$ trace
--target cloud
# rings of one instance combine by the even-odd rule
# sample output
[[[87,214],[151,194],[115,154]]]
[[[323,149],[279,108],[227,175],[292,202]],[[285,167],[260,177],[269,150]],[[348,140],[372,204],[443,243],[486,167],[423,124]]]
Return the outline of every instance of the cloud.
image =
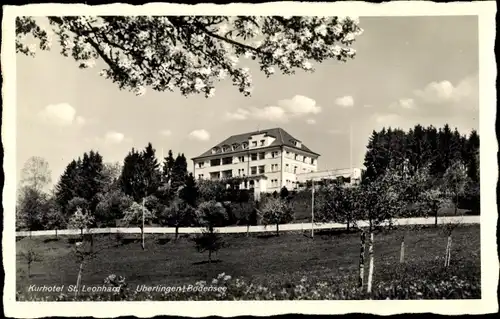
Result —
[[[198,129],[200,130],[195,130],[190,133],[189,136],[192,139],[203,141],[206,141],[210,139],[210,135],[207,131],[203,129]]]
[[[308,119],[307,118],[306,123],[312,125],[316,124],[316,120],[314,119]]]
[[[118,144],[124,141],[125,137],[123,133],[121,133],[113,131],[110,131],[106,133],[104,137],[104,142],[108,144]]]
[[[411,98],[402,98],[404,99],[399,99],[399,100],[395,102],[390,105],[391,108],[401,109],[414,109],[416,105],[415,104],[415,100]]]
[[[278,106],[267,106],[263,108],[257,108],[255,107],[250,109],[251,116],[256,119],[265,120],[276,122],[286,122],[288,119],[287,115],[284,109]]]
[[[74,107],[67,103],[61,103],[57,104],[52,104],[48,105],[41,111],[40,115],[42,119],[50,124],[61,126],[69,126],[73,124],[76,115],[76,111]],[[82,117],[78,117],[80,122],[85,119]]]
[[[247,120],[250,113],[248,110],[241,108],[239,108],[235,111],[237,112],[227,112],[226,114],[226,118],[230,120]]]
[[[239,108],[234,112],[227,112],[225,115],[226,119],[231,120],[243,120],[252,119],[265,120],[275,122],[286,122],[291,118],[306,116],[313,114],[317,114],[321,112],[321,107],[317,105],[315,100],[305,96],[299,95],[295,95],[293,98],[280,100],[275,104],[263,107],[257,107]]]
[[[158,133],[161,135],[167,137],[172,135],[172,134],[171,130],[165,129],[163,130],[162,130]]]
[[[346,108],[353,107],[354,105],[354,100],[352,96],[345,96],[338,98],[335,100],[335,104],[341,107]]]
[[[278,105],[286,111],[289,115],[294,116],[300,116],[310,114],[317,114],[321,112],[321,107],[317,105],[315,100],[305,96],[300,95],[296,95],[290,99],[286,99],[278,101]]]
[[[425,102],[431,104],[437,104],[453,102],[458,102],[467,98],[474,97],[478,90],[478,75],[471,75],[461,80],[455,87],[451,82],[446,80],[438,82],[435,81],[428,84],[422,89],[415,90],[414,94]]]
[[[86,123],[86,119],[85,118],[81,116],[77,116],[75,119],[76,124],[80,126],[82,126]]]
[[[384,126],[397,126],[400,121],[401,121],[402,117],[401,115],[392,113],[387,113],[389,114],[374,114],[373,117],[375,122]]]

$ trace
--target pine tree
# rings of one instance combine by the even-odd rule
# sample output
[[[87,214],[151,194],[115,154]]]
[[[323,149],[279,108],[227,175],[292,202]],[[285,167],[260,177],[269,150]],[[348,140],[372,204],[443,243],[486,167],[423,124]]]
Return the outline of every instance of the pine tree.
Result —
[[[172,190],[174,193],[178,191],[179,187],[184,185],[186,183],[187,175],[187,162],[185,157],[184,154],[178,154],[178,155],[175,160],[174,164],[171,171],[171,186]]]
[[[150,142],[147,146],[143,152],[142,157],[144,168],[143,172],[144,176],[143,178],[145,183],[146,196],[153,194],[155,194],[160,186],[161,182],[161,174],[159,170],[159,164],[155,154],[155,150]]]
[[[187,178],[186,181],[185,185],[180,191],[179,197],[187,204],[193,207],[196,207],[199,195],[198,187],[197,187],[195,179],[192,173],[190,173]]]
[[[144,195],[144,188],[141,182],[141,175],[140,166],[142,161],[142,157],[140,153],[133,148],[132,149],[125,158],[122,173],[120,177],[120,185],[123,192],[127,195],[131,196],[136,202],[140,200]]]
[[[120,179],[122,190],[125,194],[130,196],[137,202],[149,195],[155,194],[160,186],[161,180],[161,175],[159,169],[159,164],[155,155],[155,151],[150,142],[142,153],[134,149],[131,150],[124,160],[124,165]]]
[[[476,130],[473,130],[470,134],[468,139],[466,143],[466,154],[467,154],[465,159],[467,164],[467,172],[468,176],[471,180],[475,182],[479,182],[479,136]]]
[[[78,180],[79,196],[85,199],[89,204],[89,210],[93,213],[99,201],[98,193],[100,194],[104,186],[104,179],[102,174],[104,165],[102,156],[97,152],[91,151],[87,154],[86,152],[84,155],[80,166]]]
[[[170,182],[171,178],[172,170],[175,164],[175,160],[173,156],[172,150],[170,150],[169,149],[168,156],[163,159],[164,161],[162,176],[162,181],[164,184],[168,184]]]
[[[74,212],[67,212],[67,206],[71,199],[78,196],[78,184],[77,180],[78,172],[81,161],[80,159],[77,160],[72,160],[67,166],[58,183],[55,188],[55,192],[56,200],[61,207],[66,216],[71,216]]]

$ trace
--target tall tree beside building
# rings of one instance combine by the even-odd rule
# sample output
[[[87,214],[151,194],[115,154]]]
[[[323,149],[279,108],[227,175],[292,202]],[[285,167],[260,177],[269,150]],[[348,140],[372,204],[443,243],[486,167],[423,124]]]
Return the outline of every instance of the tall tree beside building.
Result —
[[[168,150],[168,156],[163,159],[162,177],[162,181],[164,185],[170,183],[171,178],[172,170],[175,164],[175,158],[174,158],[172,150]]]
[[[178,154],[178,155],[175,160],[174,164],[171,171],[171,187],[173,192],[177,192],[180,186],[181,186],[185,185],[187,178],[188,174],[187,169],[187,161],[184,155],[185,154]]]
[[[120,177],[120,184],[123,192],[127,195],[131,196],[136,202],[140,202],[141,199],[149,195],[155,194],[160,186],[161,180],[161,175],[159,169],[159,164],[155,155],[155,151],[150,142],[146,147],[144,151],[140,152],[134,149],[131,150],[124,160],[124,164],[121,176]]]
[[[196,181],[192,173],[190,173],[187,178],[186,181],[185,186],[180,189],[179,196],[185,203],[193,207],[196,207],[197,205],[198,200],[199,196],[199,191],[197,186]]]

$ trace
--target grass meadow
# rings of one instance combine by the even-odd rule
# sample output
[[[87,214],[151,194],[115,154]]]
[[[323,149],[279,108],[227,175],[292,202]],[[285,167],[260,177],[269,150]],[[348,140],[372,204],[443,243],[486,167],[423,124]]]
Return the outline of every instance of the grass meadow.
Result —
[[[94,235],[94,249],[103,249],[95,258],[87,263],[83,272],[82,285],[102,285],[105,278],[111,274],[125,276],[130,290],[139,285],[189,285],[201,281],[210,282],[221,273],[240,279],[249,285],[265,287],[279,291],[286,287],[293,287],[304,279],[316,283],[328,283],[330,287],[341,286],[356,287],[358,275],[360,247],[359,232],[333,231],[317,231],[313,240],[302,232],[282,232],[279,236],[264,234],[222,234],[226,246],[213,257],[212,263],[208,263],[207,254],[197,252],[189,235],[184,235],[175,241],[172,235],[146,234],[146,249],[142,251],[139,234],[109,235]],[[457,279],[474,285],[464,297],[480,298],[480,225],[462,225],[454,230],[450,267],[444,269],[444,257],[447,241],[443,228],[431,226],[406,226],[391,230],[380,230],[375,233],[374,247],[375,263],[373,286],[378,287],[393,282],[411,284],[412,280],[425,280],[435,283]],[[16,280],[18,295],[42,297],[52,294],[27,292],[29,285],[75,285],[79,267],[73,248],[78,237],[61,236],[49,237],[17,238],[17,273]],[[32,246],[42,259],[31,266],[31,276],[28,276],[27,265],[21,254]],[[399,262],[402,235],[405,237],[405,259],[403,263]]]

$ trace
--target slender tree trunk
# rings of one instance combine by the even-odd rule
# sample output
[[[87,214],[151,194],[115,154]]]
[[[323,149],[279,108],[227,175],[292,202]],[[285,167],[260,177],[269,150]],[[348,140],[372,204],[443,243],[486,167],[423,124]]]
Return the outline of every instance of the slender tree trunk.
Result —
[[[444,266],[447,267],[450,265],[451,252],[451,248],[452,240],[451,234],[449,234],[447,239],[447,243],[445,255],[445,262]]]
[[[350,230],[350,222],[348,219],[346,225],[347,232],[351,231]]]
[[[179,239],[178,238],[179,232],[179,227],[177,224],[175,227],[175,240]]]
[[[435,227],[437,227],[438,223],[438,209],[436,209],[435,212]]]
[[[78,294],[80,289],[81,280],[83,269],[83,260],[80,264],[77,280],[75,292],[75,298]]]
[[[458,207],[458,194],[457,192],[455,199],[455,215],[457,215]]]
[[[279,235],[279,225],[277,222],[276,227],[276,233],[278,237]]]
[[[366,235],[364,231],[362,231],[361,234],[360,238],[361,244],[360,250],[359,269],[359,278],[358,285],[361,289],[363,287],[364,279],[364,265],[365,249],[365,245]]]
[[[445,254],[445,258],[444,267],[447,267],[448,265],[449,252],[450,246],[450,235],[448,235],[446,249]]]
[[[143,198],[142,211],[142,220],[141,233],[141,237],[142,243],[141,245],[143,250],[145,250],[145,241],[144,234],[145,218],[144,213],[145,215],[145,197]]]
[[[400,263],[403,263],[404,261],[405,245],[405,239],[403,235],[401,242],[400,257]]]
[[[81,230],[81,239],[83,243],[83,235],[84,237],[83,232],[83,228],[79,229]]]
[[[141,231],[141,247],[144,251],[145,249],[144,234],[144,228],[142,227],[140,227]]]
[[[56,227],[55,232],[56,239],[58,239],[58,231]]]
[[[32,231],[30,228],[29,233],[29,237],[31,240],[32,236]]]
[[[28,262],[28,278],[32,277],[31,276],[31,264],[32,263]]]
[[[373,254],[374,246],[373,248],[374,237],[373,230],[370,231],[369,246],[369,269],[367,283],[367,293],[371,293],[372,289],[373,276],[374,266],[374,252]]]
[[[247,223],[246,237],[249,237],[249,229],[250,225],[248,224]]]

